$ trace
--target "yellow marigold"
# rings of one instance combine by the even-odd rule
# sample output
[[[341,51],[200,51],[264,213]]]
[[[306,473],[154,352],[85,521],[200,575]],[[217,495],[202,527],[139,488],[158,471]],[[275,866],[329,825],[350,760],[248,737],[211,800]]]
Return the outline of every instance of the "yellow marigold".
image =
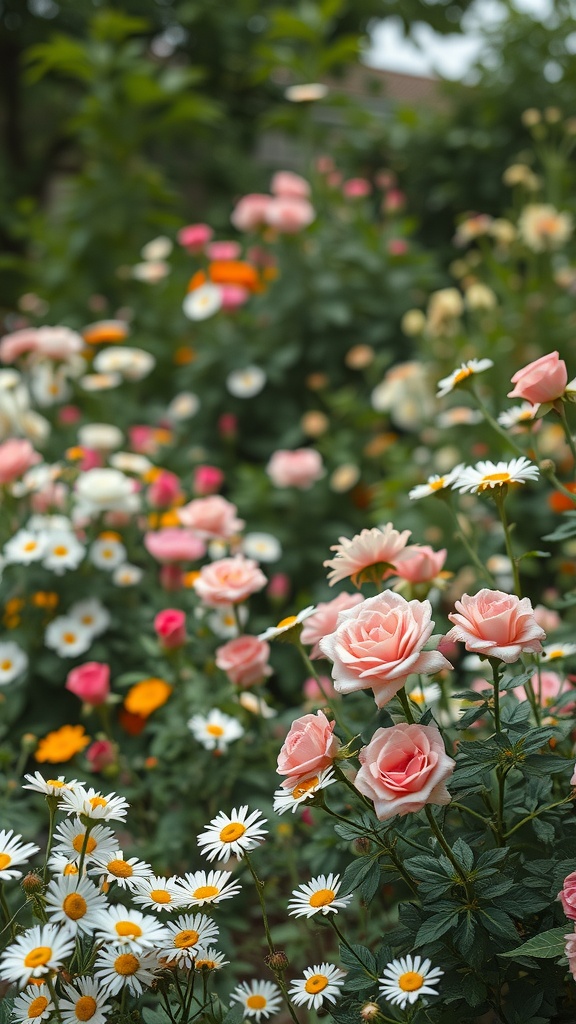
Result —
[[[54,608],[58,605],[59,599],[58,593],[46,591],[37,591],[32,596],[31,601],[34,606],[40,608]]]
[[[177,513],[173,510],[168,510],[160,515],[160,524],[161,528],[178,527],[182,525]],[[181,502],[177,502],[176,504],[181,504]]]
[[[65,725],[49,734],[40,740],[34,756],[36,761],[60,764],[68,761],[85,748],[90,742],[90,737],[86,735],[84,727],[80,725]]]
[[[144,718],[166,703],[172,692],[172,687],[166,682],[159,678],[149,678],[134,685],[129,691],[124,702],[124,707],[129,713],[138,715]]]

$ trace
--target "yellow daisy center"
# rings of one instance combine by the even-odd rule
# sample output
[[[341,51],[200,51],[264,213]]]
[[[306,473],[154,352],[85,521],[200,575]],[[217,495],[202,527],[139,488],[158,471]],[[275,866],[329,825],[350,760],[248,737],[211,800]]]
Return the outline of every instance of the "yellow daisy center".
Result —
[[[12,668],[13,664],[13,662],[9,659],[4,659],[0,664],[0,668],[4,671],[8,671]]]
[[[108,863],[107,868],[108,872],[120,878],[127,878],[133,876],[133,868],[129,863],[122,859],[113,859]]]
[[[311,895],[309,902],[311,907],[318,908],[326,906],[332,903],[335,897],[335,893],[330,889],[324,888],[326,889],[321,889]]]
[[[48,1004],[48,999],[44,996],[39,996],[31,1002],[28,1008],[28,1018],[34,1018],[39,1017],[45,1010]]]
[[[410,992],[418,990],[423,986],[425,979],[419,972],[410,971],[401,975],[398,979],[398,985],[403,991]]]
[[[139,959],[133,953],[125,953],[118,956],[114,962],[114,969],[117,974],[124,976],[130,976],[136,973],[140,965]]]
[[[492,484],[502,484],[511,482],[511,478],[509,472],[505,472],[501,473],[497,473],[485,475],[482,480],[479,486],[479,490],[485,489]]]
[[[298,799],[303,796],[318,785],[319,781],[318,775],[298,784],[292,791],[292,795],[294,799]]]
[[[222,726],[215,724],[208,724],[206,727],[206,732],[210,735],[216,737],[220,737],[224,734],[224,730]]]
[[[197,944],[199,938],[199,934],[196,930],[181,930],[174,938],[174,946],[180,949],[183,949],[191,947]]]
[[[81,833],[74,838],[72,845],[76,852],[81,853],[84,846],[85,833]],[[86,851],[89,855],[93,852],[97,845],[96,841],[93,837],[89,836],[86,845]]]
[[[246,831],[246,827],[240,822],[231,822],[222,829],[219,836],[221,842],[231,843],[243,836]]]
[[[281,620],[277,625],[278,629],[293,625],[297,620],[297,615],[291,615]]]
[[[246,1002],[246,1006],[251,1009],[256,1010],[261,1010],[265,1008],[267,1004],[267,1001],[264,996],[256,994],[248,996]]]
[[[68,552],[68,548],[64,545],[56,545],[53,549],[53,554],[59,557],[65,556]]]
[[[214,970],[217,966],[215,960],[205,959],[196,959],[195,964],[195,968],[198,970],[205,968],[209,970]]]
[[[63,788],[67,788],[66,784],[62,780],[47,779],[47,785],[51,786],[58,789]]]
[[[208,899],[218,895],[220,891],[216,886],[199,886],[193,893],[193,897],[196,899]]]
[[[143,933],[142,929],[138,924],[128,921],[118,921],[115,926],[115,929],[119,937],[128,937],[134,939],[141,937]]]
[[[150,897],[154,902],[162,904],[166,904],[171,902],[171,897],[170,893],[165,890],[159,889],[155,889],[150,892]]]
[[[81,1021],[88,1021],[93,1017],[97,1009],[97,1002],[92,996],[82,996],[76,1003],[74,1010],[76,1018]]]
[[[470,367],[466,367],[461,369],[455,374],[453,382],[454,385],[458,383],[472,375],[474,371]]]
[[[434,481],[429,484],[430,490],[434,492],[443,488],[445,483],[445,477],[441,477]]]
[[[8,867],[12,860],[11,856],[4,852],[0,854],[0,870],[4,870]]]
[[[65,644],[72,644],[76,642],[76,635],[71,632],[67,632],[63,634],[62,639]]]
[[[94,797],[89,800],[92,809],[99,807],[107,807],[107,802],[104,798],[97,796]]]
[[[94,616],[90,615],[91,614],[87,614],[81,617],[81,621],[84,625],[89,626],[93,624],[94,620]]]
[[[27,954],[24,960],[24,965],[29,968],[36,968],[40,966],[45,966],[53,956],[51,947],[41,946],[33,949]]]
[[[76,875],[78,874],[78,867],[72,863],[68,863],[65,867],[63,873],[65,876]]]
[[[88,910],[86,901],[79,893],[71,893],[65,897],[62,906],[64,913],[72,920],[79,920],[84,916]]]
[[[29,540],[24,544],[23,549],[26,552],[30,552],[36,549],[38,545],[38,542],[34,540]]]
[[[563,656],[563,650],[561,649],[556,649],[551,651],[550,651],[547,656],[548,660],[549,659],[559,658]]]
[[[313,994],[323,991],[329,983],[329,979],[324,974],[315,974],[308,978],[304,986],[306,993]]]

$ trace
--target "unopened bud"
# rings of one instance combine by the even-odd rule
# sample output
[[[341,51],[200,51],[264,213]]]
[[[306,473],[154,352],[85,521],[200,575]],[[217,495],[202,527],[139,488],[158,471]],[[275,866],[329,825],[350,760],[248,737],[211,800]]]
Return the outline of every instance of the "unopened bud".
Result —
[[[42,891],[44,886],[43,880],[39,875],[32,871],[29,871],[21,881],[21,887],[28,896]]]
[[[21,739],[21,744],[23,751],[32,752],[36,747],[38,743],[38,738],[35,734],[31,733],[25,733]]]
[[[278,950],[266,956],[265,961],[266,965],[275,973],[280,973],[286,970],[289,964],[289,960],[285,952],[280,950]]]
[[[362,1006],[360,1013],[362,1020],[369,1021],[376,1019],[380,1014],[380,1008],[378,1004],[374,1002],[368,1002]]]
[[[556,469],[555,463],[550,459],[543,459],[540,464],[540,468],[541,472],[545,475],[552,473],[555,473]]]

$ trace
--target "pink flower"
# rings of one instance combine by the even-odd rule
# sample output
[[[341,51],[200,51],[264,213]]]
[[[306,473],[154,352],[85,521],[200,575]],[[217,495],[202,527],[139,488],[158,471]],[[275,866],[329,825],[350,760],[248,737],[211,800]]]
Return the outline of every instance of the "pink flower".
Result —
[[[184,584],[184,573],[180,563],[169,562],[162,565],[159,574],[159,581],[162,588],[168,592],[175,592],[181,590]]]
[[[182,495],[180,480],[177,475],[167,470],[161,470],[148,489],[147,495],[149,503],[155,508],[167,508],[173,505]]]
[[[539,626],[545,630],[546,634],[553,632],[561,627],[561,618],[558,612],[552,609],[547,608],[541,604],[534,607],[534,617]]]
[[[81,335],[67,327],[59,326],[45,326],[36,328],[26,328],[5,336],[0,341],[0,360],[5,363],[13,363],[18,357],[26,352],[32,352],[44,358],[66,360],[83,349],[84,343]]]
[[[28,440],[12,438],[0,444],[0,486],[9,483],[22,475],[32,466],[42,461],[40,456],[34,449]]]
[[[110,666],[104,663],[94,662],[89,662],[78,666],[69,672],[66,681],[65,688],[74,694],[85,703],[95,706],[104,704],[110,692]]]
[[[216,650],[216,665],[227,674],[231,682],[237,686],[245,688],[261,682],[273,672],[268,663],[270,652],[269,644],[255,636],[245,635],[231,640]]]
[[[149,531],[144,536],[144,545],[153,558],[162,563],[173,562],[193,561],[204,556],[205,552],[205,545],[195,532],[175,527],[169,527],[158,531]]]
[[[335,166],[333,159],[327,155],[321,155],[316,158],[315,166],[318,173],[324,175],[329,173],[334,170]]]
[[[57,414],[59,423],[63,425],[75,425],[82,417],[82,411],[78,406],[72,405],[65,405],[60,407]]]
[[[447,755],[442,738],[436,726],[425,726],[401,723],[386,729],[377,729],[369,744],[359,752],[361,766],[354,781],[356,789],[373,801],[376,815],[381,820],[422,810],[428,804],[447,805],[451,799],[445,783],[455,768],[455,761]]]
[[[212,228],[208,224],[199,223],[186,226],[179,231],[177,235],[178,243],[189,251],[194,253],[201,252],[206,244],[210,241],[214,233]]]
[[[197,466],[194,471],[193,484],[194,493],[200,496],[206,496],[211,495],[219,491],[223,484],[225,479],[223,471],[217,467],[208,464]]]
[[[542,707],[553,709],[560,695],[569,692],[576,692],[567,679],[561,677],[555,672],[542,670],[539,678],[537,672],[532,676],[531,683],[537,700],[540,693],[540,702]],[[515,689],[516,696],[521,700],[528,700],[524,686],[520,686]],[[575,703],[571,702],[562,708],[563,713],[568,713],[574,710]]]
[[[289,576],[284,573],[275,573],[270,579],[266,592],[267,595],[271,601],[280,603],[287,599],[290,592],[291,584]]]
[[[571,872],[564,880],[562,888],[557,898],[561,901],[564,912],[567,918],[576,922],[576,872]]]
[[[331,699],[338,697],[333,685],[332,680],[326,676],[318,676],[322,685],[320,686],[318,680],[314,677],[307,678],[303,685],[303,692],[306,699],[318,703],[324,703],[326,698]]]
[[[280,171],[273,176],[271,184],[271,191],[275,196],[282,197],[288,197],[306,199],[310,197],[311,191],[309,183],[301,176],[289,171]]]
[[[439,575],[444,565],[447,554],[446,548],[438,551],[427,545],[412,545],[404,548],[397,559],[395,567],[395,575],[414,584],[430,582]]]
[[[514,374],[510,381],[515,385],[514,390],[508,393],[508,397],[522,398],[534,404],[551,402],[560,397],[565,390],[568,378],[566,365],[564,361],[560,359],[558,351],[554,351],[532,362]]]
[[[92,772],[101,772],[106,768],[116,764],[118,757],[118,751],[116,746],[110,740],[105,739],[96,741],[86,750],[86,757]]]
[[[319,641],[324,637],[334,632],[340,612],[362,603],[363,599],[361,594],[351,594],[343,592],[329,602],[320,602],[311,616],[305,620],[300,638],[303,645],[314,645],[310,653],[311,660],[324,657],[319,646]]]
[[[344,181],[342,188],[343,194],[348,198],[362,198],[370,195],[372,191],[372,187],[369,181],[364,178],[354,178]]]
[[[222,413],[218,419],[218,430],[221,437],[227,440],[232,440],[237,436],[238,428],[238,419],[236,415],[232,413]]]
[[[134,451],[140,454],[154,455],[158,449],[158,443],[155,429],[147,425],[134,425],[128,429],[131,447]]]
[[[498,591],[483,589],[472,597],[464,593],[461,601],[456,602],[456,612],[447,615],[454,626],[446,635],[446,639],[463,641],[468,651],[494,658],[510,663],[517,661],[522,653],[538,653],[542,651],[541,640],[545,638],[545,632],[536,622],[530,600]]]
[[[236,241],[223,240],[210,243],[206,248],[206,254],[209,259],[215,261],[220,261],[235,260],[239,258],[242,250],[240,244]]]
[[[408,242],[404,239],[390,239],[387,245],[387,248],[390,255],[395,256],[403,256],[408,252],[409,248]]]
[[[340,746],[338,738],[334,734],[335,723],[328,720],[323,712],[319,710],[316,714],[307,714],[293,722],[279,754],[277,762],[277,774],[289,776],[281,785],[286,788],[295,787],[295,779],[310,776],[330,766],[337,754]]]
[[[154,621],[154,627],[162,647],[167,650],[172,650],[181,647],[185,644],[187,639],[186,632],[186,617],[184,612],[178,609],[165,609],[156,615]]]
[[[310,225],[316,217],[315,209],[307,199],[292,197],[283,197],[279,196],[271,199],[266,210],[266,223],[281,233],[292,234],[297,233]]]
[[[406,200],[404,193],[397,189],[391,189],[385,196],[383,202],[383,209],[387,212],[395,212],[399,211],[404,207]]]
[[[194,583],[194,588],[203,603],[211,607],[217,607],[224,605],[236,604],[245,600],[252,594],[261,590],[266,584],[267,580],[255,561],[246,558],[241,554],[234,557],[221,559],[213,563],[203,566],[198,577]]]
[[[568,960],[569,969],[575,981],[576,979],[576,931],[565,936],[566,941],[565,954]]]
[[[387,591],[340,613],[336,630],[319,641],[320,650],[333,662],[332,674],[336,690],[341,693],[349,693],[357,690],[372,688],[377,706],[382,708],[401,688],[412,673],[431,674],[452,666],[439,651],[422,651],[432,634],[434,623],[431,619],[432,610],[429,601],[406,601],[401,595]]]
[[[412,531],[407,530],[399,532],[394,529],[391,522],[380,528],[365,529],[351,539],[340,537],[338,545],[330,547],[336,553],[334,558],[323,562],[324,566],[332,568],[327,577],[331,585],[350,576],[355,583],[360,574],[369,567],[380,563],[395,566],[400,554],[405,548]]]
[[[237,518],[237,507],[219,495],[212,495],[207,497],[195,499],[181,508],[177,510],[178,517],[184,526],[192,530],[204,539],[228,539],[241,531],[244,526],[244,521]]]
[[[279,450],[273,453],[266,468],[266,472],[276,487],[296,487],[303,490],[307,490],[319,479],[325,474],[321,456],[314,448],[301,448],[292,451],[288,450]]]
[[[244,305],[250,297],[250,293],[248,289],[241,285],[235,284],[220,284],[219,286],[223,310],[233,311]]]
[[[244,232],[253,232],[267,223],[266,218],[268,209],[273,200],[271,196],[266,194],[248,194],[240,199],[236,205],[231,215],[231,222],[237,230]]]

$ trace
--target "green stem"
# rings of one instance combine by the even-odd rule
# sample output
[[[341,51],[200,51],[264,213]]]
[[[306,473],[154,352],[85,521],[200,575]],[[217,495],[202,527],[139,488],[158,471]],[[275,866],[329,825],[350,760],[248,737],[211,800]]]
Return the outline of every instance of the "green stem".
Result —
[[[334,703],[325,691],[319,674],[313,664],[301,642],[300,637],[297,638],[296,645],[302,659],[307,670],[313,677],[317,683],[324,699],[340,729],[347,735],[349,739],[352,738],[353,734],[348,727],[344,724]]]
[[[455,538],[460,540],[467,552],[471,560],[476,567],[493,587],[495,583],[493,576],[482,562],[474,549],[468,540],[461,526],[456,512],[452,505],[451,501],[446,501],[446,505],[450,513],[456,527]]]
[[[0,881],[0,906],[6,923],[4,930],[10,927],[11,939],[12,942],[16,936],[16,927],[14,923],[14,918],[10,913],[5,896],[3,883]]]
[[[528,679],[525,683],[525,690],[534,715],[535,720],[537,725],[540,726],[541,722],[541,707],[537,701],[531,679]]]
[[[445,854],[452,864],[462,883],[465,889],[466,895],[469,903],[472,903],[472,895],[470,891],[468,879],[463,869],[456,859],[453,853],[435,819],[430,807],[427,805],[424,809],[431,828]]]
[[[369,971],[364,963],[346,939],[338,927],[333,917],[331,915],[329,922],[342,944],[347,949],[362,968],[365,973],[374,981],[378,981],[378,976],[373,974]]]
[[[514,556],[510,534],[510,529],[505,508],[505,502],[507,486],[495,488],[493,495],[495,503],[499,513],[504,532],[506,551],[512,567],[514,582],[515,593],[520,599],[522,596],[521,587],[518,564]]]
[[[55,990],[54,982],[49,973],[46,976],[46,981],[55,1009],[56,1020],[61,1024],[62,1020],[60,1013],[58,997]]]
[[[496,773],[498,785],[498,801],[497,824],[497,830],[498,846],[505,846],[504,815],[505,783],[507,771],[500,766],[496,768]]]
[[[407,721],[412,724],[415,722],[410,705],[410,702],[404,686],[398,691],[398,696],[403,708]]]
[[[461,804],[457,801],[451,801],[450,807],[455,808],[472,816],[480,820],[484,824],[486,824],[486,816],[479,813],[466,806]]]
[[[576,468],[576,447],[567,419],[564,404],[561,400],[560,402],[554,404],[554,409],[561,421],[564,431],[573,459]]]
[[[238,637],[242,636],[243,632],[243,628],[240,619],[238,605],[234,604],[233,603],[232,608]]]
[[[492,668],[493,676],[494,696],[493,700],[494,706],[494,722],[497,734],[501,732],[500,709],[500,702],[499,687],[501,672],[500,664],[494,659],[490,658],[489,660]]]
[[[54,826],[58,802],[58,798],[54,796],[47,796],[46,798],[49,809],[49,832],[46,850],[45,860],[43,872],[43,878],[45,885],[47,881],[48,867],[48,862],[53,841]]]
[[[563,799],[539,809],[526,816],[504,834],[504,838],[507,839],[515,832],[524,825],[544,813],[557,807],[570,802],[575,799],[571,793],[570,795],[563,798]]]
[[[86,829],[84,836],[79,863],[78,872],[77,889],[80,884],[85,859],[88,845],[89,836],[91,831],[95,826],[96,822],[88,820],[88,823],[85,825]]]
[[[519,456],[526,457],[525,453],[515,442],[501,425],[494,419],[483,401],[480,397],[476,389],[473,387],[469,389],[485,418],[487,423],[501,436],[509,447]]]
[[[405,882],[412,891],[419,901],[420,900],[420,896],[416,882],[402,864],[400,860],[392,849],[387,850],[388,855],[399,873]]]

